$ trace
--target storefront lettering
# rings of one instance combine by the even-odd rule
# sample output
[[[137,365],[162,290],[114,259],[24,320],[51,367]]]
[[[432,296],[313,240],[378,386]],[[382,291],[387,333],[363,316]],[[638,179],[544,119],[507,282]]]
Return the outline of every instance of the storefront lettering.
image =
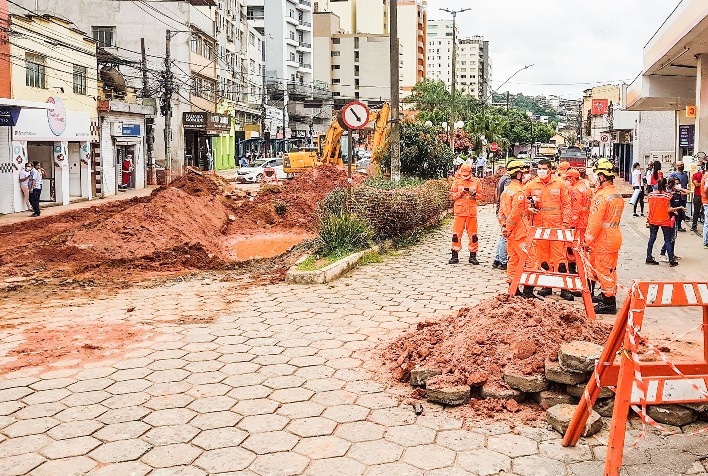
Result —
[[[53,110],[47,110],[47,117],[50,130],[56,136],[61,136],[65,131],[67,124],[67,117],[66,110],[61,99],[59,98],[50,97],[47,101],[47,103],[55,105]]]

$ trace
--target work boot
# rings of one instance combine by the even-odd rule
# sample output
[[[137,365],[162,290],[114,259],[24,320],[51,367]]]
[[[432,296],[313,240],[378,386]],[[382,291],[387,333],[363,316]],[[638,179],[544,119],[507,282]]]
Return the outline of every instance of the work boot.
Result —
[[[471,252],[470,255],[469,259],[469,263],[474,265],[478,265],[480,264],[478,260],[477,259],[477,253],[475,252]]]
[[[566,289],[562,289],[560,293],[560,297],[565,300],[568,301],[574,301],[574,297],[572,293],[568,290]]]
[[[448,263],[451,264],[458,264],[459,262],[459,256],[458,251],[452,250],[451,255],[451,257]]]
[[[582,298],[582,291],[575,291],[571,292],[571,295],[575,297]]]
[[[524,288],[522,294],[523,297],[529,299],[537,299],[537,297],[534,293],[534,287],[530,286],[524,286]]]
[[[653,265],[657,265],[661,264],[652,257],[650,257],[646,259],[646,264]]]
[[[543,287],[539,292],[538,290],[537,295],[541,297],[545,297],[549,296],[553,294],[552,288]]]
[[[500,268],[499,267],[501,263],[500,262],[500,261],[495,259],[493,262],[492,267],[494,269]]]
[[[602,293],[602,302],[595,305],[594,309],[596,314],[616,314],[617,310],[616,305],[616,296],[606,296]]]
[[[500,264],[498,269],[503,270],[507,270],[507,263],[502,263]]]

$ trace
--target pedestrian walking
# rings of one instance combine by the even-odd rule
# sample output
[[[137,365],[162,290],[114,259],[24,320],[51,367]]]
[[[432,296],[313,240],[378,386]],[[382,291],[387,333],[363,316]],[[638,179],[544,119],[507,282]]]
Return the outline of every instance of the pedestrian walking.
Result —
[[[648,185],[647,189],[647,193],[657,190],[657,186],[659,179],[663,178],[663,174],[661,170],[661,162],[657,160],[652,163],[651,166],[647,172],[646,180]]]
[[[462,248],[462,234],[466,230],[469,241],[468,249],[470,253],[469,263],[479,265],[477,258],[478,247],[477,196],[482,194],[481,181],[473,176],[471,167],[465,162],[460,168],[453,182],[449,196],[454,202],[454,216],[451,257],[449,264],[459,264],[459,252]]]
[[[640,206],[640,211],[642,218],[644,215],[644,199],[645,195],[644,191],[646,182],[639,162],[635,162],[633,166],[631,182],[634,192],[632,198],[634,207],[633,212],[633,217],[640,217],[637,213],[637,207]]]
[[[42,189],[42,180],[46,173],[44,169],[41,166],[39,162],[34,161],[29,181],[30,195],[30,203],[34,213],[30,216],[39,217],[41,212],[39,202]]]
[[[27,162],[23,168],[19,170],[19,180],[21,191],[23,198],[23,204],[26,208],[28,210],[32,209],[32,205],[30,201],[30,190],[29,188],[32,169],[31,163]]]
[[[498,239],[495,257],[492,267],[495,269],[499,269],[506,270],[507,268],[508,257],[507,250],[507,240],[503,233],[503,229]],[[499,179],[496,189],[496,195],[497,205],[496,210],[498,216],[499,214],[502,194],[511,181],[511,178],[508,171]]]
[[[704,172],[703,167],[706,163],[702,163],[697,167],[697,171],[693,175],[691,179],[694,188],[692,204],[692,222],[691,231],[696,232],[698,231],[697,227],[699,219],[703,213],[703,203],[701,191],[701,183]]]
[[[676,244],[680,223],[683,218],[685,211],[685,196],[686,192],[674,177],[672,177],[667,180],[667,193],[671,193],[672,197],[669,206],[676,210],[669,213],[672,221],[672,232],[671,241],[674,251],[674,256],[676,260],[680,260],[681,258],[675,254]],[[668,249],[665,242],[660,253],[660,260],[668,262],[667,253]]]
[[[668,191],[676,190],[680,192],[684,191],[687,193],[679,193],[680,205],[684,209],[679,212],[676,218],[677,221],[676,232],[685,232],[686,230],[683,226],[683,222],[686,218],[686,214],[685,212],[687,204],[687,199],[689,187],[689,174],[685,170],[685,165],[682,161],[676,162],[676,170],[669,175],[669,179],[673,178],[676,182],[673,188],[669,184]]]
[[[650,235],[647,249],[646,264],[655,265],[660,263],[653,258],[653,248],[660,228],[662,232],[670,266],[674,267],[678,265],[678,261],[675,259],[673,241],[672,237],[674,230],[674,222],[671,216],[671,212],[676,212],[679,208],[671,207],[672,194],[667,191],[667,179],[661,178],[657,183],[657,190],[648,195],[649,210],[648,223],[649,221]]]
[[[593,280],[600,283],[601,292],[598,298],[594,299],[596,303],[595,314],[616,314],[617,272],[618,257],[622,242],[622,236],[620,224],[625,202],[622,196],[614,185],[615,170],[611,162],[602,159],[593,169],[598,181],[598,188],[593,198],[585,238],[585,249],[589,249],[593,276]],[[593,283],[591,290],[595,288]]]

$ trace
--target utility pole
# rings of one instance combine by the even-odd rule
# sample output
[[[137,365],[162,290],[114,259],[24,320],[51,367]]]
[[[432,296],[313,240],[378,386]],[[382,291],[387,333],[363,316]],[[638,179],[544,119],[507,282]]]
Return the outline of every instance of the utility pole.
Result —
[[[154,126],[154,119],[150,118],[150,123],[146,118],[145,123],[146,148],[147,156],[147,181],[149,185],[155,185],[157,181],[156,178],[156,172],[154,164],[154,149],[152,141],[152,132],[148,133],[148,126],[151,130]],[[142,84],[143,88],[141,97],[146,98],[150,95],[147,72],[147,63],[146,56],[145,39],[141,37],[141,56]]]
[[[390,145],[391,167],[391,179],[395,182],[399,182],[401,178],[400,147],[400,95],[399,91],[400,85],[399,71],[400,67],[400,60],[398,30],[398,23],[397,0],[390,0],[390,8],[389,17],[390,25],[389,29],[390,51],[390,76],[391,110],[391,126]]]
[[[141,38],[141,64],[142,74],[143,98],[148,97],[149,92],[147,69],[146,51],[145,44],[145,38]]]
[[[506,112],[508,115],[510,103],[510,93],[511,92],[507,91],[506,96]]]
[[[454,154],[455,151],[454,130],[455,118],[456,80],[457,39],[456,34],[456,17],[458,13],[462,13],[471,10],[470,8],[466,8],[458,10],[450,10],[444,8],[440,10],[451,14],[453,19],[452,53],[451,80],[451,111],[449,127],[450,146]]]
[[[172,159],[171,142],[172,136],[171,125],[172,111],[171,102],[172,90],[171,53],[171,31],[167,29],[166,34],[165,67],[165,81],[163,97],[163,104],[165,116],[165,127],[164,136],[165,140],[166,168],[166,183],[170,183],[172,179]]]

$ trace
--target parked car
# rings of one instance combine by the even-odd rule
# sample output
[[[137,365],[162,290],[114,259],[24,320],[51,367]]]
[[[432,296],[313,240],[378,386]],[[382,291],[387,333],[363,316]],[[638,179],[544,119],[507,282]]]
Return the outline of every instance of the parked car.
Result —
[[[264,168],[274,168],[279,181],[287,178],[287,174],[283,170],[283,162],[281,158],[263,158],[255,161],[254,165],[251,167],[243,167],[239,169],[236,176],[236,180],[241,183],[259,183],[263,176]]]

